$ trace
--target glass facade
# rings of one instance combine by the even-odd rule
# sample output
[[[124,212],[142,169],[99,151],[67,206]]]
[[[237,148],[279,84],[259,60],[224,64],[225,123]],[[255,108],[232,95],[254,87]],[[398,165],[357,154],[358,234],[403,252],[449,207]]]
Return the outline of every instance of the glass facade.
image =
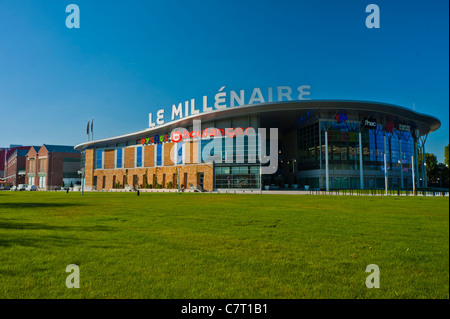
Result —
[[[163,144],[157,144],[156,147],[156,166],[162,166],[162,152]]]
[[[142,167],[142,147],[136,147],[136,167]]]
[[[377,188],[384,188],[384,156],[385,152],[388,172],[388,182],[390,188],[411,187],[412,183],[412,171],[411,158],[414,154],[414,141],[410,132],[400,131],[385,132],[381,126],[371,129],[366,128],[360,129],[359,123],[339,123],[325,120],[297,128],[297,170],[299,174],[300,184],[305,183],[307,171],[318,170],[313,176],[308,178],[313,186],[324,188],[326,184],[324,171],[326,167],[326,152],[328,152],[328,161],[330,188],[350,188],[355,189],[360,188],[360,151],[362,151],[364,188],[368,189]],[[325,131],[327,130],[328,150],[325,146]],[[361,130],[361,147],[359,144],[359,135]]]
[[[103,163],[103,151],[101,150],[96,150],[95,156],[96,158],[95,164],[96,163],[95,167],[96,169],[100,169],[103,168],[102,161]]]
[[[340,126],[336,125],[336,126],[328,128],[328,149],[329,169],[342,170],[359,170],[359,153],[360,149],[359,142],[359,125],[346,126],[342,125]],[[325,169],[325,133],[322,129],[320,142],[321,146],[321,167]],[[364,150],[364,137],[363,139],[363,152]]]
[[[299,159],[297,163],[299,171],[305,170],[318,169],[320,168],[320,151],[319,128],[319,124],[317,123],[312,125],[306,126],[298,129],[297,139]]]
[[[235,138],[225,137],[217,137],[213,139],[205,139],[201,140],[201,158],[202,162],[209,162],[213,159],[218,159],[214,162],[245,164],[259,164],[259,155],[258,140],[257,136],[240,136]]]
[[[220,137],[213,139],[207,139],[201,140],[201,158],[202,162],[209,162],[213,159],[216,159],[214,169],[214,189],[260,189],[261,185],[258,145],[257,137],[240,136],[232,138],[228,137]]]
[[[216,189],[260,189],[260,166],[234,166],[214,166],[214,184]]]
[[[122,148],[118,148],[117,150],[116,148],[116,166],[114,167],[118,168],[122,168],[123,162],[123,152]]]
[[[180,165],[183,164],[183,144],[181,143],[175,143],[176,155],[176,165]]]

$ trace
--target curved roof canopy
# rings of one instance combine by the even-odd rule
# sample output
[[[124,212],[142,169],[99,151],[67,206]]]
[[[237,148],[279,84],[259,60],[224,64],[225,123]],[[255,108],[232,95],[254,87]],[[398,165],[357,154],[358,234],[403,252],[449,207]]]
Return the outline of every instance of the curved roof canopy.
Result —
[[[261,115],[270,114],[270,112],[295,111],[313,111],[319,114],[329,114],[333,112],[345,111],[349,113],[359,113],[361,118],[375,118],[382,122],[388,119],[394,118],[404,123],[409,123],[418,130],[419,136],[430,133],[438,129],[441,124],[437,118],[432,116],[419,113],[404,107],[386,103],[363,101],[341,100],[307,100],[299,101],[289,101],[265,103],[254,104],[219,110],[189,116],[179,120],[169,122],[158,126],[133,133],[115,137],[94,141],[85,142],[74,147],[78,151],[98,145],[121,143],[134,139],[139,139],[147,136],[151,133],[157,133],[161,131],[170,131],[175,128],[180,127],[187,127],[191,125],[193,120],[200,120],[204,121],[219,120],[231,117],[235,117],[253,115]]]

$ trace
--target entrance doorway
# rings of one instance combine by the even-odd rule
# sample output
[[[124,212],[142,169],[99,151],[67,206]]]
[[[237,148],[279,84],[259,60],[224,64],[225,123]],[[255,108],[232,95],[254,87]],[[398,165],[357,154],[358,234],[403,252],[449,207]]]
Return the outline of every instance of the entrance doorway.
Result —
[[[198,174],[197,183],[200,190],[203,190],[204,184],[204,174],[203,172],[199,172]]]

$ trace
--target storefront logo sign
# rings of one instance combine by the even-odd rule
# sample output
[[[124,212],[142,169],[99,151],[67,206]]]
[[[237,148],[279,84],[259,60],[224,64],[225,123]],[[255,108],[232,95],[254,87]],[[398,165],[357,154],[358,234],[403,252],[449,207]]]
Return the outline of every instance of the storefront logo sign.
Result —
[[[137,144],[159,144],[170,141],[168,135],[156,135],[146,138],[138,139],[137,142]]]
[[[365,126],[370,128],[371,129],[376,129],[377,127],[377,123],[375,119],[372,119],[368,118],[370,119],[365,119],[364,124]]]
[[[345,123],[348,119],[347,115],[344,113],[339,113],[335,116],[335,120],[336,119],[338,123]]]
[[[399,124],[399,130],[402,131],[410,131],[411,129],[412,128],[408,125]]]

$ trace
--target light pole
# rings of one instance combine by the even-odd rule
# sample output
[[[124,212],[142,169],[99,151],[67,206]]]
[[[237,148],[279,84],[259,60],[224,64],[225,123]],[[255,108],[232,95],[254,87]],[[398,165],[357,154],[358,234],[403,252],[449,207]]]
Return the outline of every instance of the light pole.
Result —
[[[180,168],[177,168],[177,188],[178,192],[177,192],[179,195],[180,191]]]
[[[82,166],[81,170],[78,171],[78,175],[79,175],[83,176],[81,177],[81,181],[82,195],[84,195],[84,174],[85,168],[83,167]]]
[[[427,166],[426,161],[424,164],[424,169],[423,180],[424,178],[423,184],[425,188],[426,188],[428,184],[427,185],[427,181],[426,166]],[[424,160],[425,160],[425,156],[424,155]]]
[[[411,160],[412,174],[412,178],[413,192],[414,197],[416,193],[415,192],[415,171],[414,160],[414,156],[411,156]]]
[[[385,186],[385,195],[388,195],[388,179],[387,168],[387,164],[386,153],[384,153],[384,164]]]

